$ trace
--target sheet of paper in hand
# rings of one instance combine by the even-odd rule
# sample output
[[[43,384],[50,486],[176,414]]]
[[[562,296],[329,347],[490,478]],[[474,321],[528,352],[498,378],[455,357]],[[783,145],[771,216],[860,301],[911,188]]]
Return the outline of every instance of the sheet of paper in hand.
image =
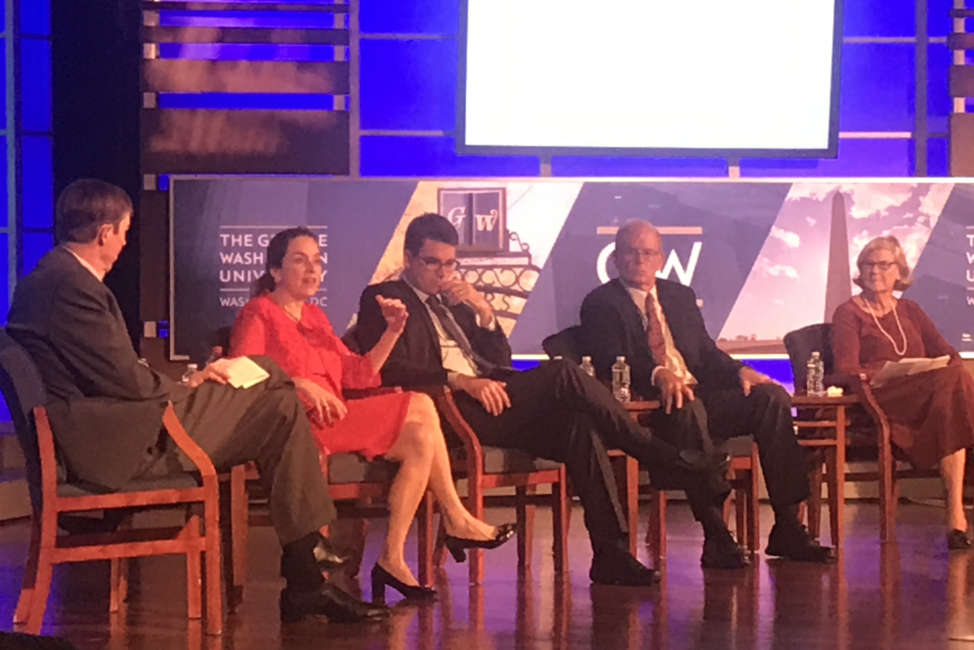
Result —
[[[247,356],[232,358],[223,358],[216,361],[211,364],[215,369],[223,371],[229,375],[228,383],[235,388],[247,389],[268,379],[270,374]]]
[[[892,379],[937,369],[945,367],[951,358],[947,355],[931,358],[904,358],[896,362],[887,361],[870,382],[873,387],[880,387]]]

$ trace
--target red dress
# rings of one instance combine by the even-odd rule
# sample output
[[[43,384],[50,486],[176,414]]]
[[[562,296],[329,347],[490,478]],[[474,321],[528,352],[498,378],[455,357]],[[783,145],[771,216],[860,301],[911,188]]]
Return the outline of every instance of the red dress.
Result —
[[[300,322],[295,321],[265,294],[251,300],[238,315],[231,334],[231,351],[234,356],[267,355],[289,375],[311,380],[342,399],[348,411],[346,416],[333,426],[319,425],[310,417],[312,409],[307,403],[312,434],[325,453],[357,452],[370,459],[386,453],[395,442],[403,426],[410,398],[410,393],[393,393],[346,401],[342,397],[342,388],[362,389],[380,386],[380,378],[366,358],[350,351],[335,333],[327,317],[321,309],[311,304],[304,303]]]
[[[906,339],[906,352],[901,355],[895,351],[893,345],[877,326],[872,316],[850,300],[837,307],[833,319],[833,348],[836,371],[840,373],[873,375],[887,360],[894,361],[904,357],[933,357],[948,355],[952,358],[948,367],[893,379],[873,391],[889,420],[892,440],[915,466],[922,468],[933,466],[941,459],[961,449],[974,446],[974,378],[965,370],[958,354],[939,332],[931,320],[916,302],[904,298],[897,302],[896,311]],[[877,319],[883,330],[891,335],[899,346],[903,341],[894,314],[890,312]]]

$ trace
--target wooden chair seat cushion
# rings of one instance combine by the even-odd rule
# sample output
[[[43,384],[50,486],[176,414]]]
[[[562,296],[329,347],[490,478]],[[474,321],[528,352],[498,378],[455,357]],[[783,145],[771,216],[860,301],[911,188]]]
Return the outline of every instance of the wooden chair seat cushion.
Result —
[[[198,476],[191,473],[179,473],[171,475],[147,479],[135,480],[131,481],[119,490],[110,492],[96,487],[73,483],[59,483],[57,489],[58,497],[74,497],[147,491],[170,489],[182,489],[200,487],[200,482]]]
[[[519,450],[502,448],[484,445],[482,448],[484,461],[484,474],[523,473],[558,469],[562,464],[552,460],[534,457],[527,453]],[[454,448],[450,450],[451,464],[455,471],[461,471],[466,462],[463,448]]]

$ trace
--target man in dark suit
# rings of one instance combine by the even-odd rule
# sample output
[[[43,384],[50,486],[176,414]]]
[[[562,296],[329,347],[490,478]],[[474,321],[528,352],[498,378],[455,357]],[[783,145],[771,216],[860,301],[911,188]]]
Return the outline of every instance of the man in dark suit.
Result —
[[[405,330],[382,370],[384,384],[405,386],[448,385],[454,390],[457,406],[484,444],[527,451],[533,455],[564,462],[574,487],[581,499],[594,554],[590,578],[600,584],[647,585],[659,578],[629,554],[625,540],[626,529],[605,447],[619,447],[651,466],[667,466],[700,491],[726,492],[726,484],[720,480],[722,454],[679,455],[677,449],[656,439],[633,421],[605,387],[570,364],[556,360],[524,373],[510,369],[511,350],[485,298],[470,285],[455,277],[457,232],[441,215],[427,214],[412,220],[405,235],[403,279],[370,286],[362,294],[355,336],[364,350],[373,347],[385,327],[375,295],[403,300],[410,314]]]
[[[103,281],[124,247],[132,213],[131,199],[121,188],[91,178],[72,182],[59,196],[56,212],[57,245],[17,286],[6,326],[10,335],[26,348],[39,369],[50,399],[47,405],[59,451],[71,479],[109,490],[122,488],[129,480],[193,468],[161,431],[161,415],[170,401],[186,430],[222,471],[254,459],[269,497],[270,515],[283,547],[282,574],[288,582],[280,601],[282,619],[290,620],[321,613],[337,620],[352,621],[383,617],[387,610],[365,604],[323,581],[320,565],[341,561],[317,531],[335,517],[335,508],[325,488],[304,411],[289,378],[269,359],[255,358],[271,377],[246,391],[228,386],[226,376],[211,368],[198,371],[182,385],[152,370],[137,358],[116,300]]]
[[[768,490],[776,518],[766,550],[767,554],[812,562],[827,562],[833,555],[830,548],[820,546],[798,522],[798,505],[808,497],[808,465],[805,453],[795,440],[789,395],[778,383],[722,353],[708,334],[692,288],[655,277],[664,262],[660,233],[646,221],[632,221],[619,228],[612,257],[620,277],[591,291],[581,306],[581,327],[584,351],[592,356],[598,376],[607,377],[616,355],[624,355],[631,367],[632,390],[647,398],[661,398],[665,407],[654,414],[652,430],[679,447],[708,445],[711,438],[721,440],[740,435],[753,435],[757,443]],[[704,560],[709,549],[705,541]]]

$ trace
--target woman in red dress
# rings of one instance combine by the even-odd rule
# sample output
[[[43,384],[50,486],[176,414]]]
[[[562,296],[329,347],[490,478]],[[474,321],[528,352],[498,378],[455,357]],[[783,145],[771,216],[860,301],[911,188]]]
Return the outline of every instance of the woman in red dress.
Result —
[[[888,416],[892,441],[916,467],[930,467],[938,463],[947,494],[947,541],[949,549],[968,549],[972,544],[967,532],[968,525],[963,506],[963,490],[966,448],[974,446],[974,378],[966,371],[956,350],[946,341],[920,306],[910,299],[894,297],[894,291],[902,291],[912,284],[909,268],[899,242],[894,236],[875,238],[866,245],[856,260],[860,275],[855,281],[863,291],[837,308],[833,317],[835,372],[855,374],[868,381],[887,362],[907,358],[950,356],[947,367],[893,379],[874,389],[875,397]]]
[[[408,315],[402,301],[377,297],[388,327],[373,349],[362,355],[353,354],[340,340],[323,311],[307,301],[318,291],[322,277],[321,254],[314,234],[306,228],[293,228],[278,233],[268,245],[265,274],[258,282],[257,295],[240,312],[231,335],[232,355],[267,355],[291,376],[306,408],[314,437],[324,453],[357,452],[369,459],[378,456],[401,463],[389,491],[390,520],[384,546],[372,573],[373,600],[384,600],[384,586],[393,586],[409,599],[431,599],[436,591],[420,586],[404,560],[403,547],[410,524],[427,487],[439,502],[451,546],[493,548],[510,539],[515,529],[510,523],[496,528],[472,516],[463,506],[455,490],[447,450],[435,407],[427,395],[410,392],[389,393],[345,402],[342,388],[366,389],[380,385],[379,371],[402,332]]]

